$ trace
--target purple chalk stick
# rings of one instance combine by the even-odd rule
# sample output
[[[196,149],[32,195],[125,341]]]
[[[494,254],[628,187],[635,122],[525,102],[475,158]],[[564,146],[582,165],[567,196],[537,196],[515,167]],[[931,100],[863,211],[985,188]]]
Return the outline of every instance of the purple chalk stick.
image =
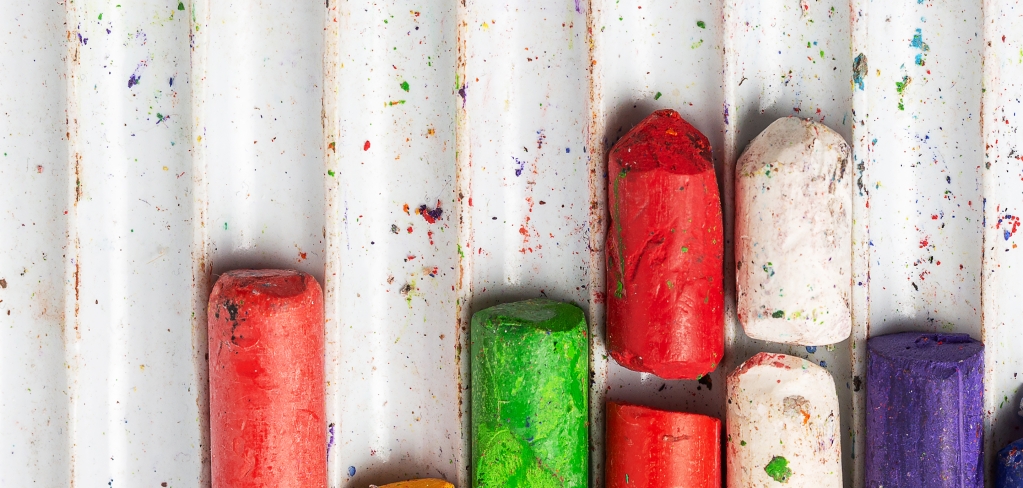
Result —
[[[868,355],[866,401],[866,487],[871,488],[984,488],[983,451],[983,345],[964,334],[898,333],[868,339]]]

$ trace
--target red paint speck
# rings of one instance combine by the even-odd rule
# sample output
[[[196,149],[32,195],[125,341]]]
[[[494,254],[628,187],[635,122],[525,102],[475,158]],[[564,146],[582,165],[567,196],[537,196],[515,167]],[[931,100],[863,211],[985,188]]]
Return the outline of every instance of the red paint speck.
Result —
[[[368,151],[370,149],[371,145],[371,144],[369,140],[365,141],[365,142],[363,147],[364,151]]]
[[[307,253],[303,252],[299,252],[299,256],[300,260],[304,260],[307,259]]]
[[[925,239],[921,240],[919,244],[920,249],[921,248],[925,248],[928,244],[928,241],[926,237]]]
[[[43,173],[43,167],[42,165],[38,165],[37,168],[37,173]]]
[[[433,237],[433,233],[432,231],[428,231],[428,236],[430,244],[432,245],[434,244]]]
[[[528,236],[528,230],[523,226],[519,228],[519,233],[524,236]]]
[[[932,215],[931,218],[933,220],[938,220],[938,215]]]
[[[407,228],[407,232],[410,234],[414,233],[413,232],[413,228],[414,227],[410,226]]]

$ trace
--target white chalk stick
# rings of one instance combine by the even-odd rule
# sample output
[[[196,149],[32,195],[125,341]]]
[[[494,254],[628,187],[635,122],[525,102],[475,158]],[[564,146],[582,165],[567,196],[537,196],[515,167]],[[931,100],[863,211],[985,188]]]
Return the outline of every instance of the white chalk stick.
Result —
[[[821,123],[788,117],[775,121],[749,144],[737,163],[735,189],[735,254],[737,271],[738,315],[746,334],[751,338],[798,345],[826,345],[842,341],[850,335],[852,170],[849,146],[840,135]]]
[[[727,488],[770,487],[842,488],[843,484],[841,460],[840,413],[835,384],[829,372],[810,362],[797,357],[780,354],[759,353],[745,362],[727,377],[726,454]]]

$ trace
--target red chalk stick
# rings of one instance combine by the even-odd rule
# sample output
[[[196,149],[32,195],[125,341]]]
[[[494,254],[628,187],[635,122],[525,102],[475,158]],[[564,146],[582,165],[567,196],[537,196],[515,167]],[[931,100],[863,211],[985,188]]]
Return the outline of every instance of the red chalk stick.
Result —
[[[210,385],[212,488],[326,488],[326,443],[324,369],[324,322],[321,288],[309,274],[287,270],[240,270],[226,273],[218,279],[211,294],[208,311]]]
[[[723,235],[721,207],[709,140],[672,110],[660,110],[647,117],[621,139],[610,151],[608,163],[608,202],[611,220],[607,235],[607,330],[610,353],[618,363],[631,370],[653,373],[665,379],[693,379],[713,371],[722,357],[724,348]]]
[[[635,487],[658,488],[678,487],[697,488],[721,488],[721,422],[715,418],[689,413],[663,411],[645,407],[608,402],[606,417],[606,446],[607,460],[605,478],[606,488],[630,488]]]

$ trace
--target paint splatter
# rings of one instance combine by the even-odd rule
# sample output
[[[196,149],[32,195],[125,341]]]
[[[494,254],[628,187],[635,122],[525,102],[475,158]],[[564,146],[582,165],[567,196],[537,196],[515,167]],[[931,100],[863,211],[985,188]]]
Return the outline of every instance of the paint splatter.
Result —
[[[706,28],[706,24],[704,21],[700,20],[696,22],[696,24],[699,28],[704,29]]]
[[[409,92],[410,88],[410,86],[408,82],[406,81],[402,81],[402,82],[400,85],[400,86],[405,92]]]
[[[773,318],[784,318],[785,313],[781,310],[777,310],[771,315],[772,317]]]
[[[441,207],[441,201],[438,200],[435,209],[429,209],[425,204],[416,209],[416,214],[421,215],[427,223],[433,224],[442,217],[443,211]]]
[[[546,137],[545,133],[543,129],[539,129],[541,130],[536,131],[537,135],[537,149],[541,149],[542,145],[545,141]]]
[[[177,8],[177,10],[182,11],[186,10],[185,9],[185,6],[182,1],[179,1]]]
[[[351,477],[355,476],[356,472],[356,468],[353,466],[349,466],[347,472],[348,472],[348,476]]]
[[[574,4],[575,6],[575,10],[577,13],[581,13],[581,9],[580,0],[575,0]]]
[[[812,354],[816,353],[817,349],[817,346],[805,346],[806,352]]]
[[[1006,214],[999,217],[996,225],[996,229],[1000,229],[1003,222],[1006,224],[1006,228],[1002,229],[1004,240],[1008,241],[1017,231],[1020,226],[1020,217],[1016,215]]]
[[[691,49],[696,49],[700,47],[704,42],[703,38],[692,44],[691,45]]]
[[[371,145],[370,141],[368,140],[364,143],[363,147],[364,151],[368,151],[370,149]]]
[[[925,53],[929,50],[929,46],[923,41],[922,34],[922,29],[917,28],[909,46],[922,50],[921,53],[917,54],[914,61],[918,66],[925,66]]]
[[[83,45],[87,45],[87,43],[89,39],[87,38],[83,38],[83,37],[80,32],[77,35],[79,42]]]
[[[467,95],[467,84],[463,83],[461,87],[458,91],[459,96],[462,98],[463,104],[463,110],[465,107]]]
[[[329,176],[334,177],[335,177],[336,173],[332,170],[329,169],[327,172]]]
[[[661,99],[662,93],[658,91],[655,95],[654,98],[655,100],[659,100],[660,97]]]
[[[791,469],[789,468],[787,459],[780,456],[775,456],[764,468],[766,473],[774,480],[781,483],[787,483],[793,473]]]
[[[907,88],[913,79],[907,76],[903,76],[903,80],[900,82],[897,81],[896,84],[897,93],[900,95],[898,103],[898,109],[904,112],[905,108],[903,96]]]
[[[514,156],[512,156],[513,161],[519,166],[514,170],[514,172],[517,177],[522,175],[523,170],[524,172],[525,161],[519,159]]]
[[[143,71],[147,64],[144,60],[137,65],[135,70],[129,78],[128,83],[128,88],[130,89],[140,83],[142,71]]]
[[[385,103],[385,106],[391,106],[402,105],[406,103],[406,100],[401,99],[403,100],[393,100]]]
[[[329,459],[331,450],[334,445],[335,441],[335,423],[331,422],[328,427],[328,431],[329,437],[327,445],[327,455]]]
[[[857,88],[864,91],[864,81],[867,75],[868,67],[867,57],[862,52],[854,58],[853,73],[853,81]]]

